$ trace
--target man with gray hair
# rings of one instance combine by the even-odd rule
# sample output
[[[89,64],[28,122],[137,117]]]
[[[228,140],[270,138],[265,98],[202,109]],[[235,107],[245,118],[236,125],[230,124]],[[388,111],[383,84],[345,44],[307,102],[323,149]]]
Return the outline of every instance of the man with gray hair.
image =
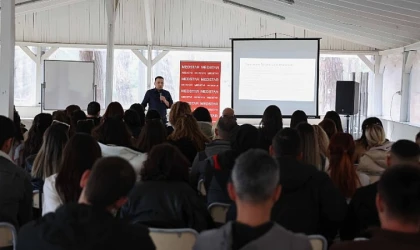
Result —
[[[310,244],[308,238],[303,235],[294,234],[275,223],[270,221],[271,213],[271,209],[278,199],[281,192],[281,186],[279,185],[280,171],[277,162],[265,151],[258,149],[252,149],[241,155],[236,161],[232,173],[232,182],[228,184],[228,190],[230,198],[236,203],[237,209],[237,220],[233,222],[228,223],[219,229],[204,232],[199,236],[193,249],[196,250],[219,249],[245,250],[250,249],[259,249],[308,250],[312,249]]]

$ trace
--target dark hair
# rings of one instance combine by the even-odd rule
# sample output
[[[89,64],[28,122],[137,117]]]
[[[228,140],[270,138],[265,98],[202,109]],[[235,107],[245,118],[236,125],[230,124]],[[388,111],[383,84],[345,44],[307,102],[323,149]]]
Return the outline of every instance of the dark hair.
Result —
[[[217,123],[217,127],[219,135],[222,139],[230,141],[234,131],[238,126],[236,118],[232,116],[222,116],[224,117],[220,117]]]
[[[24,140],[23,133],[22,135],[21,123],[21,119],[18,112],[16,111],[14,111],[14,118],[13,120],[15,128],[15,134],[14,139],[18,142],[20,142]]]
[[[162,122],[161,119],[155,119],[151,120],[147,120],[145,125],[142,130],[139,137],[137,147],[141,152],[145,153],[150,152],[153,147],[166,141],[167,136],[167,132],[165,127]]]
[[[5,142],[10,139],[15,137],[15,127],[13,121],[7,117],[3,116],[0,115],[0,148],[4,146]]]
[[[238,153],[243,153],[249,150],[249,149],[253,149],[258,148],[258,130],[255,126],[248,124],[244,124],[239,127],[238,130],[233,138],[232,137],[231,144],[231,148]]]
[[[92,131],[93,137],[101,143],[103,144],[110,145],[108,144],[127,147],[132,147],[131,135],[128,129],[126,124],[120,119],[116,117],[117,118],[109,118],[103,121],[104,122],[97,127]]]
[[[274,105],[269,105],[265,110],[260,124],[264,139],[271,142],[273,138],[277,133],[279,131],[283,128],[283,123],[282,114],[280,108]]]
[[[419,159],[420,161],[420,146],[414,142],[413,142],[409,140],[400,140],[392,144],[391,151],[392,155],[398,158],[399,160],[400,161],[415,162],[420,165]]]
[[[52,120],[54,120],[65,123],[69,125],[71,125],[71,123],[70,116],[67,115],[65,111],[54,111],[52,115]]]
[[[371,117],[366,119],[365,119],[362,124],[362,133],[361,138],[356,141],[360,143],[361,143],[365,149],[367,149],[369,145],[366,137],[366,133],[367,128],[373,125],[378,125],[382,127],[383,127],[383,125],[380,119],[376,117]]]
[[[160,114],[157,110],[148,110],[147,114],[146,115],[146,121],[149,120],[158,119],[162,119],[161,115]]]
[[[51,114],[42,113],[35,116],[31,127],[28,133],[28,137],[24,144],[23,160],[24,159],[25,159],[31,155],[37,154],[41,147],[43,141],[43,137],[45,132],[47,129],[52,123],[53,118],[52,118]]]
[[[338,133],[343,133],[343,129],[341,119],[338,113],[334,111],[328,111],[325,116],[324,118],[331,119],[333,121],[334,121]]]
[[[138,114],[135,110],[129,110],[126,110],[124,114],[124,121],[131,133],[131,134],[134,138],[138,138],[139,135],[141,130],[140,118]]]
[[[68,142],[63,152],[61,171],[57,175],[55,186],[58,193],[61,199],[64,203],[77,202],[80,196],[82,190],[80,186],[80,180],[82,175],[86,170],[90,170],[94,164],[102,155],[101,150],[98,144],[90,135],[82,134],[75,134]]]
[[[95,124],[94,120],[90,119],[85,119],[87,120],[82,120],[78,121],[76,128],[76,133],[83,133],[88,134],[90,135],[95,126]]]
[[[137,103],[130,105],[130,110],[132,110],[136,111],[139,116],[140,120],[140,126],[143,127],[145,123],[145,112],[144,108],[141,104]]]
[[[307,123],[307,116],[305,112],[301,110],[296,110],[292,115],[291,119],[290,128],[295,128],[301,123]]]
[[[74,131],[76,129],[78,122],[82,120],[86,120],[87,118],[86,114],[81,110],[77,110],[73,112],[70,117],[71,117],[71,125]]]
[[[319,126],[325,131],[328,136],[329,139],[331,139],[333,135],[334,135],[338,132],[335,124],[333,120],[327,118],[323,118],[325,119],[319,123]]]
[[[68,105],[70,106],[66,107],[65,111],[67,116],[70,117],[71,117],[71,116],[74,111],[81,110],[81,108],[77,105]]]
[[[420,139],[420,131],[416,136],[416,140]]]
[[[156,78],[155,76],[155,82],[157,79],[161,79],[163,80],[165,79],[161,76],[157,76]]]
[[[189,176],[189,168],[190,164],[188,159],[184,156],[178,148],[167,143],[157,145],[148,153],[148,157],[144,164],[144,166],[141,171],[141,179],[144,181],[179,181],[188,182]]]
[[[136,175],[134,169],[128,161],[119,157],[109,157],[100,159],[94,164],[85,188],[85,195],[89,203],[97,207],[105,208],[111,205],[121,198],[127,196],[129,192],[134,186],[136,179]]]
[[[289,128],[285,128],[281,130],[280,130],[273,139],[272,146],[273,144],[273,149],[276,157],[294,157],[294,158],[298,157],[301,152],[302,152],[301,147],[300,137],[298,131],[295,129]]]
[[[103,120],[105,120],[109,118],[115,118],[120,119],[122,120],[124,116],[124,110],[122,106],[119,102],[111,102],[108,106],[103,116]]]
[[[211,114],[210,113],[208,109],[204,107],[199,107],[195,109],[192,114],[193,114],[194,118],[196,118],[197,121],[206,122],[212,122]]]
[[[88,115],[94,116],[98,115],[98,114],[100,111],[101,107],[99,103],[97,102],[91,102],[88,104],[87,111]]]
[[[408,165],[399,165],[386,170],[381,177],[378,184],[378,193],[386,205],[392,217],[404,221],[405,223],[418,224],[420,217],[420,168]]]
[[[346,198],[351,198],[355,194],[357,187],[361,184],[354,165],[355,145],[352,135],[345,133],[338,133],[331,138],[329,149],[329,167],[330,175],[331,179],[334,184]]]

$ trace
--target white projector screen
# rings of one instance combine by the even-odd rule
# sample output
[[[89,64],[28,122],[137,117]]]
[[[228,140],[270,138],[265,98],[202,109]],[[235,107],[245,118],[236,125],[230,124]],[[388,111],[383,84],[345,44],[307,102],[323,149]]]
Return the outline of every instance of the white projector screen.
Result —
[[[318,88],[319,56],[320,52],[319,39],[232,39],[232,76],[233,80],[232,89],[232,106],[237,116],[246,118],[261,117],[267,106],[272,105],[277,105],[281,110],[284,117],[290,117],[295,110],[302,110],[310,117],[318,117]]]
[[[44,64],[44,73],[45,85],[43,98],[44,108],[46,110],[64,110],[69,105],[73,104],[78,105],[81,107],[87,107],[88,103],[95,100],[94,74],[95,67],[94,62],[76,61],[68,61],[46,60]]]

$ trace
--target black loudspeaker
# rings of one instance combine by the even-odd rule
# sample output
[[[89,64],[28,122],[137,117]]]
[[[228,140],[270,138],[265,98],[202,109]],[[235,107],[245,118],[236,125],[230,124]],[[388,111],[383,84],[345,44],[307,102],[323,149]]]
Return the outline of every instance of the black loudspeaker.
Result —
[[[336,86],[336,105],[335,110],[338,114],[345,115],[353,115],[358,113],[359,107],[359,83],[352,81],[337,81]]]

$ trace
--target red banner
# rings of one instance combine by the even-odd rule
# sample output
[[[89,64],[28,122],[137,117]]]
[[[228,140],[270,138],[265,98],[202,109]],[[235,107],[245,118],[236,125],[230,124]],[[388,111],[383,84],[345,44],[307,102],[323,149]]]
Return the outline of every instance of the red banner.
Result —
[[[187,102],[191,105],[192,110],[198,107],[204,107],[208,109],[214,122],[220,117],[220,88],[221,66],[221,62],[184,61],[180,61],[180,101]]]

